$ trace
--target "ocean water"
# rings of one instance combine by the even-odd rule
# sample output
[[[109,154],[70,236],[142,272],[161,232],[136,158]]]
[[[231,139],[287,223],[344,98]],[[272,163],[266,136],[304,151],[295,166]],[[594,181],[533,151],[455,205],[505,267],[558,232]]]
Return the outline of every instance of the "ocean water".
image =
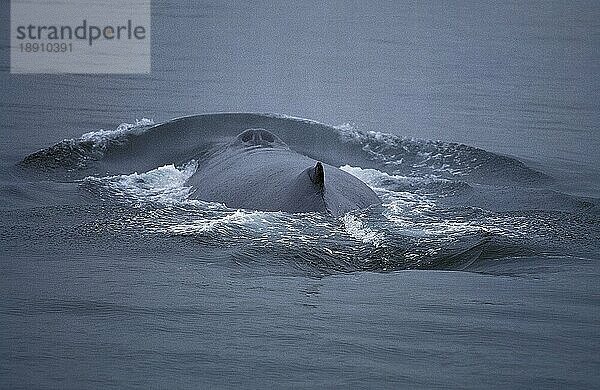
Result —
[[[148,75],[9,75],[8,23],[1,23],[0,169],[0,388],[207,388],[220,387],[519,388],[594,388],[600,386],[600,133],[600,8],[597,2],[462,3],[412,2],[371,4],[339,2],[159,2],[152,7],[152,73]],[[380,196],[383,205],[333,218],[324,215],[238,210],[191,199],[187,179],[201,168],[210,148],[249,127],[266,127],[298,152],[336,166],[362,179]],[[1,5],[2,22],[9,19],[8,4]]]

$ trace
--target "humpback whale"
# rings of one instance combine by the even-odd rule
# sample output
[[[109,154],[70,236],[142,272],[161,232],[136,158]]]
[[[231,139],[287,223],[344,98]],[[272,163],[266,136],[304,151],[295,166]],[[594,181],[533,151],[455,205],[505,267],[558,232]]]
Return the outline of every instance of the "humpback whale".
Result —
[[[192,197],[200,200],[223,203],[228,207],[266,211],[281,211],[293,213],[312,212],[322,212],[337,217],[350,211],[380,204],[380,200],[373,190],[358,178],[338,168],[295,152],[277,136],[271,132],[262,128],[251,128],[243,131],[231,141],[213,151],[209,158],[205,158],[195,174],[186,182],[194,188]]]

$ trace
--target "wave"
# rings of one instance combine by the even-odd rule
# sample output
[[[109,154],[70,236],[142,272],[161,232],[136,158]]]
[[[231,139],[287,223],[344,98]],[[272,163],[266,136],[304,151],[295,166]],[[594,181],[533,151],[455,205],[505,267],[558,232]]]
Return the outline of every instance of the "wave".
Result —
[[[117,146],[126,144],[131,137],[143,134],[155,124],[152,119],[143,118],[140,120],[136,120],[134,124],[124,123],[120,124],[116,129],[110,130],[101,130],[93,132],[85,133],[77,139],[66,139],[51,146],[29,155],[23,159],[22,164],[26,166],[31,166],[41,169],[54,169],[62,167],[64,168],[81,169],[86,168],[89,162],[99,160],[103,158],[106,152]]]
[[[191,240],[201,254],[206,247],[227,248],[228,257],[237,264],[277,264],[317,275],[365,270],[383,272],[407,269],[498,270],[496,261],[528,253],[542,258],[572,244],[584,249],[590,235],[599,239],[598,202],[557,193],[548,186],[552,180],[515,159],[461,144],[403,138],[378,132],[362,132],[349,125],[330,126],[313,121],[279,115],[263,114],[224,113],[185,117],[158,124],[145,119],[132,124],[123,124],[114,130],[89,133],[73,140],[66,140],[26,157],[21,164],[25,171],[39,173],[59,181],[74,181],[86,192],[108,204],[129,204],[130,208],[117,207],[119,215],[108,215],[104,221],[107,231],[129,234],[136,229],[145,234]],[[189,199],[193,189],[185,183],[212,153],[234,136],[248,127],[261,127],[271,130],[296,151],[338,167],[367,183],[382,200],[382,207],[351,212],[336,220],[316,213],[296,214],[227,209],[224,205]]]
[[[118,174],[145,171],[168,164],[181,164],[194,159],[200,162],[217,146],[247,128],[256,127],[266,128],[279,136],[293,149],[300,153],[335,166],[349,165],[376,169],[390,174],[421,178],[428,175],[455,179],[459,177],[480,183],[518,183],[522,185],[532,185],[549,182],[550,178],[528,167],[516,159],[496,154],[462,144],[404,138],[379,132],[362,132],[349,125],[331,126],[317,122],[283,115],[243,113],[219,113],[184,117],[158,124],[146,119],[130,124],[122,124],[116,130],[88,133],[77,139],[65,140],[52,146],[29,155],[22,161],[22,165],[48,171],[61,169],[70,171],[81,178],[92,172],[107,172]]]
[[[102,197],[106,197],[121,198],[121,200],[138,202],[157,202],[165,204],[182,202],[187,200],[193,189],[189,186],[185,186],[186,181],[196,172],[197,164],[194,159],[188,163],[180,167],[176,167],[172,164],[160,167],[145,173],[139,174],[137,172],[127,175],[123,175],[100,177],[87,176],[83,181],[83,185],[90,190],[95,192]]]
[[[295,214],[229,209],[223,205],[188,199],[192,189],[184,184],[197,167],[195,160],[181,166],[167,165],[144,173],[83,179],[80,186],[110,202],[133,204],[131,215],[123,214],[123,209],[119,208],[119,216],[107,217],[107,230],[114,232],[124,228],[129,235],[133,227],[145,233],[178,238],[191,238],[201,254],[207,247],[234,248],[229,257],[237,264],[263,265],[266,257],[272,266],[279,265],[319,275],[341,272],[368,271],[385,272],[408,269],[476,270],[485,273],[490,267],[498,271],[498,265],[489,261],[528,254],[543,256],[557,249],[567,231],[572,235],[579,229],[580,241],[585,242],[586,228],[597,222],[591,215],[587,223],[566,223],[569,213],[543,212],[523,212],[501,213],[469,207],[447,208],[440,204],[436,195],[411,191],[399,191],[398,187],[428,185],[441,179],[425,178],[421,180],[392,175],[372,169],[343,166],[344,170],[356,175],[372,187],[384,201],[381,209],[365,209],[346,214],[338,220],[317,213]]]

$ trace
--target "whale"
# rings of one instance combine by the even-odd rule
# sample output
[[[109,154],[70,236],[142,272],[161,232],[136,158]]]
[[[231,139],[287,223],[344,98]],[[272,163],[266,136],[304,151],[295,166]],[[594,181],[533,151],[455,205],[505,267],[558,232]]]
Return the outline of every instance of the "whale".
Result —
[[[230,208],[297,213],[318,212],[338,217],[354,210],[363,209],[382,203],[376,193],[360,179],[336,167],[314,159],[294,151],[280,138],[274,133],[263,128],[250,128],[244,130],[232,140],[210,152],[208,156],[203,156],[202,163],[185,184],[193,188],[192,198],[210,202],[219,202]]]
[[[250,113],[210,113],[175,118],[162,123],[122,128],[85,134],[80,139],[68,139],[26,156],[19,165],[25,174],[50,180],[68,180],[82,181],[89,177],[109,177],[149,171],[165,165],[184,166],[194,159],[196,171],[186,182],[191,191],[190,198],[223,204],[231,208],[295,213],[316,212],[339,216],[351,211],[382,204],[373,190],[358,178],[338,168],[345,165],[356,166],[366,169],[389,169],[363,152],[363,145],[348,138],[336,129],[315,121],[276,114]]]

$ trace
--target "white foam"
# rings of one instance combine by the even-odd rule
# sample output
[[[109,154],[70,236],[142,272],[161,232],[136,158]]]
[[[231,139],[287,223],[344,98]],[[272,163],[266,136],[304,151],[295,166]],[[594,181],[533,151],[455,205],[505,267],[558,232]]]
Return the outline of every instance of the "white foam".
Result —
[[[169,204],[183,201],[187,199],[192,191],[192,187],[185,185],[186,181],[196,172],[197,166],[197,162],[193,160],[181,167],[177,167],[172,164],[163,166],[141,174],[136,173],[125,175],[110,176],[101,178],[91,177],[87,177],[84,181],[98,184],[103,186],[109,190],[114,194],[132,198],[139,201],[152,201]]]
[[[421,212],[422,210],[432,208],[435,204],[434,200],[416,193],[405,191],[400,191],[393,189],[395,184],[412,185],[426,184],[439,179],[432,177],[421,178],[396,175],[392,175],[373,169],[366,169],[346,165],[339,168],[359,178],[373,189],[378,195],[382,201],[384,207],[392,214],[397,214],[407,212]]]
[[[375,169],[355,167],[348,165],[344,165],[339,168],[357,177],[372,187],[381,188],[385,189],[387,183],[396,183],[406,185],[420,185],[429,184],[435,182],[447,182],[447,179],[440,178],[434,175],[429,175],[421,177],[396,175],[392,175]]]
[[[248,225],[260,225],[266,223],[263,213],[244,210],[239,209],[232,212],[227,212],[223,215],[214,215],[211,217],[198,218],[188,222],[161,225],[156,227],[155,231],[164,232],[177,235],[190,235],[202,233],[216,232],[225,228],[237,228]]]
[[[140,134],[147,130],[148,127],[154,125],[153,119],[143,118],[139,120],[137,118],[134,124],[126,123],[121,123],[116,129],[110,130],[106,130],[102,129],[97,131],[89,132],[82,135],[79,139],[81,141],[92,141],[98,146],[104,146],[107,141],[113,140],[125,135],[132,134]]]
[[[239,228],[243,226],[251,226],[252,231],[262,231],[261,227],[268,226],[271,216],[264,212],[245,210],[232,210],[221,204],[208,202],[188,198],[193,192],[193,187],[185,185],[189,179],[196,171],[198,166],[197,161],[193,160],[182,166],[178,167],[172,164],[162,166],[144,173],[136,173],[98,178],[94,177],[87,177],[84,181],[104,188],[111,194],[139,204],[152,203],[158,203],[169,207],[153,209],[146,214],[138,214],[136,223],[145,226],[148,231],[180,235],[189,235],[232,230],[239,232]]]
[[[367,227],[355,216],[351,214],[345,214],[342,219],[344,224],[345,230],[349,235],[356,239],[365,243],[369,243],[378,248],[384,241],[385,237],[382,233],[378,233],[371,229]]]
[[[397,142],[402,140],[402,138],[392,134],[375,131],[371,131],[365,132],[358,130],[356,125],[351,123],[345,123],[340,125],[334,126],[334,127],[343,138],[347,140],[363,142],[371,140],[375,140],[384,144],[389,145],[395,145]]]
[[[434,199],[425,195],[407,191],[400,191],[392,189],[397,184],[416,186],[444,179],[440,179],[436,177],[410,177],[390,174],[373,169],[366,169],[344,165],[341,169],[357,177],[370,186],[378,195],[382,201],[384,209],[383,215],[385,219],[395,226],[395,231],[409,236],[420,237],[432,234],[437,227],[430,229],[426,226],[415,224],[414,220],[421,220],[437,206]],[[355,234],[368,240],[373,239],[369,231],[361,233],[362,227],[355,224],[353,220],[349,220],[346,226],[350,226]]]
[[[443,161],[448,160],[454,161],[456,164],[461,165],[460,160],[457,160],[456,149],[458,144],[405,137],[400,137],[392,134],[375,131],[369,131],[365,132],[358,130],[354,124],[346,123],[334,127],[338,132],[344,141],[356,143],[362,145],[362,150],[369,154],[371,158],[385,165],[394,165],[398,166],[404,164],[403,153],[414,154],[420,158],[420,161],[416,161],[411,164],[413,168],[429,168],[434,171],[452,174],[462,176],[467,175],[469,171],[474,168],[468,166],[454,167]],[[412,153],[411,149],[416,149]]]

